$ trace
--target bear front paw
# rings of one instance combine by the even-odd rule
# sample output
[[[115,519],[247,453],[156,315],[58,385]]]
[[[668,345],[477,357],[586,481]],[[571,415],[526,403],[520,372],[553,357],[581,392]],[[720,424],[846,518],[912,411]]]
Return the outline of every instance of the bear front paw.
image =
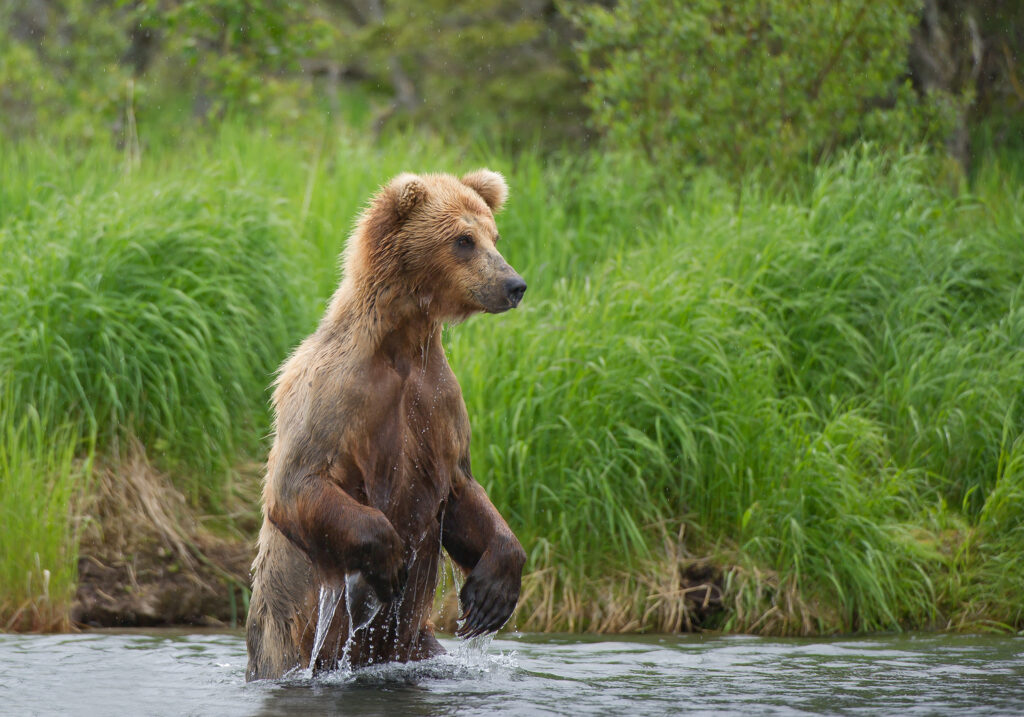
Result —
[[[460,593],[460,600],[462,607],[461,624],[456,633],[459,637],[468,638],[497,631],[507,622],[515,608],[520,594],[522,569],[526,557],[517,542],[513,549],[497,553],[487,550],[469,575]]]
[[[389,603],[403,591],[408,575],[408,569],[404,560],[405,549],[402,540],[391,524],[383,516],[370,522],[362,532],[358,553],[360,557],[358,568],[381,602]]]

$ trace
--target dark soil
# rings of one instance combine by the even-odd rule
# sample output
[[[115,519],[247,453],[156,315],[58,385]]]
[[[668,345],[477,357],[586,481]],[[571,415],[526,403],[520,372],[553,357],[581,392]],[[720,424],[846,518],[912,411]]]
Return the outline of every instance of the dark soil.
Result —
[[[237,499],[231,528],[213,532],[175,486],[170,477],[153,468],[140,445],[135,445],[127,457],[98,468],[95,482],[79,514],[83,515],[78,564],[79,582],[71,613],[73,622],[82,627],[146,627],[180,625],[207,626],[237,626],[244,623],[250,588],[250,564],[255,555],[255,537],[259,520],[258,504],[250,497]],[[246,483],[259,486],[255,471]],[[258,494],[258,487],[248,492]]]
[[[243,624],[248,600],[249,568],[253,555],[250,544],[209,541],[200,547],[202,559],[193,558],[190,565],[158,543],[138,546],[129,554],[114,554],[99,547],[83,551],[78,563],[79,583],[72,609],[72,620],[79,625],[93,627],[143,627],[185,625],[213,627],[228,626],[235,627]]]

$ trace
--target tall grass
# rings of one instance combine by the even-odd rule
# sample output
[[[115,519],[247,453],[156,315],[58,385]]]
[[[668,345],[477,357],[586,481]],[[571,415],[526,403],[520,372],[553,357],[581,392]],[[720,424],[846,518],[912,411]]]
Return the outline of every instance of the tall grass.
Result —
[[[738,206],[713,180],[670,207],[653,237],[573,281],[562,282],[555,297],[528,300],[520,312],[498,323],[484,317],[452,332],[450,349],[474,419],[477,470],[499,504],[508,507],[533,549],[533,564],[579,603],[600,602],[600,575],[632,575],[619,597],[628,600],[645,571],[667,571],[657,554],[681,521],[696,524],[704,538],[692,549],[716,552],[735,567],[726,575],[732,602],[724,628],[800,633],[943,624],[964,605],[944,600],[954,556],[941,537],[961,514],[969,526],[988,524],[981,511],[1010,462],[1001,448],[1021,435],[1020,376],[1024,370],[1019,302],[1024,263],[1004,249],[1020,236],[1014,222],[993,222],[984,204],[935,191],[921,177],[929,164],[920,156],[892,161],[869,153],[823,169],[806,197],[779,203],[748,189]],[[1006,596],[987,606],[1019,626],[1020,613]],[[604,624],[606,614],[596,609],[573,625]],[[639,602],[621,624],[635,625],[645,607]],[[998,534],[1020,549],[1020,535],[1004,528]]]
[[[1024,432],[1014,436],[1008,425],[1001,446],[999,468],[993,488],[987,495],[979,516],[976,529],[958,556],[965,574],[955,585],[963,594],[957,594],[959,608],[953,616],[953,623],[1002,630],[1019,629],[1024,619],[1024,607],[1020,599],[1024,585],[1024,576],[1019,566],[1021,549],[1024,544]]]
[[[32,409],[18,419],[11,410],[10,383],[3,381],[0,395],[0,522],[3,526],[3,539],[0,544],[0,630],[63,630],[69,627],[67,607],[77,583],[77,517],[74,511],[76,495],[87,488],[88,462],[76,461],[76,451],[81,443],[73,430],[66,426],[54,427]]]
[[[126,175],[115,155],[22,149],[0,154],[0,370],[10,376],[9,423],[33,408],[69,426],[69,439],[95,435],[100,453],[115,454],[128,435],[179,477],[195,503],[216,509],[236,464],[264,456],[267,388],[276,366],[314,325],[338,279],[337,257],[359,209],[377,187],[398,171],[464,171],[486,165],[508,174],[513,198],[500,220],[503,253],[531,285],[522,308],[499,317],[477,317],[446,331],[446,346],[463,387],[474,430],[474,471],[528,548],[530,576],[519,627],[555,629],[676,629],[694,623],[687,572],[708,557],[720,569],[724,610],[708,624],[730,630],[788,633],[940,626],[1021,627],[1020,515],[1024,353],[1022,195],[995,169],[977,176],[977,193],[956,196],[930,182],[928,158],[859,151],[819,170],[811,186],[772,196],[755,180],[737,188],[707,174],[660,175],[642,163],[594,154],[544,159],[528,152],[510,160],[481,145],[468,150],[410,134],[371,144],[349,129],[317,126],[297,137],[228,124],[218,135],[191,141],[188,154],[144,143],[142,166]]]
[[[213,167],[204,176],[122,183],[103,191],[56,195],[25,218],[15,218],[0,227],[0,242],[5,260],[0,267],[0,366],[9,375],[20,409],[40,406],[73,426],[78,435],[95,435],[101,450],[115,453],[126,435],[142,439],[155,459],[188,468],[192,496],[217,499],[225,475],[240,454],[257,451],[267,428],[264,391],[281,356],[288,350],[301,315],[298,270],[284,249],[290,227],[275,215],[275,202],[244,184],[226,181]]]

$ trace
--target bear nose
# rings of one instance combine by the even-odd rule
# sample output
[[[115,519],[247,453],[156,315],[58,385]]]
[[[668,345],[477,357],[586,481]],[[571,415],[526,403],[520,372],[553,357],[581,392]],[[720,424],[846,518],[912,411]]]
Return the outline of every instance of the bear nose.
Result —
[[[524,280],[520,276],[516,276],[506,281],[505,288],[508,299],[512,307],[518,306],[526,290],[527,286]]]

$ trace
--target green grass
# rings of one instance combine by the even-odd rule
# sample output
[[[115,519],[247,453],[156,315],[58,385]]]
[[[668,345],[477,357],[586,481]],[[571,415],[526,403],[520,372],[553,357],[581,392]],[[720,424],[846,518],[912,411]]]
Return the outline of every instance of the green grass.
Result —
[[[531,296],[522,310],[497,325],[485,316],[453,331],[450,349],[474,419],[477,472],[525,535],[534,562],[560,590],[578,593],[575,604],[598,602],[600,576],[631,577],[620,590],[621,601],[668,569],[657,553],[682,522],[695,525],[702,537],[691,550],[717,552],[726,564],[733,605],[722,626],[728,629],[803,632],[887,629],[944,624],[970,607],[951,596],[950,570],[964,569],[942,545],[942,534],[958,525],[971,534],[989,534],[992,519],[985,512],[996,483],[1014,470],[1004,448],[1021,436],[1020,383],[1024,362],[1020,298],[1024,263],[1018,250],[1020,201],[999,221],[979,198],[953,198],[924,182],[927,160],[913,156],[893,161],[868,154],[822,170],[808,195],[779,203],[749,188],[738,208],[712,179],[666,209],[663,223],[635,249],[606,260],[576,280],[560,283],[554,296]],[[987,609],[1006,623],[1020,627],[1020,613],[1008,590]],[[1019,534],[1004,526],[992,544],[1005,560],[1022,546]],[[992,575],[983,551],[974,551],[969,569]],[[580,628],[606,623],[607,609],[571,624]],[[635,624],[641,605],[622,613],[621,625]],[[1022,571],[1006,567],[1010,583],[1017,586]]]
[[[1016,179],[992,161],[974,178],[974,191],[955,195],[932,182],[926,156],[887,157],[861,149],[820,170],[809,187],[767,193],[752,179],[738,189],[707,173],[663,176],[640,161],[591,153],[549,158],[446,146],[422,135],[363,140],[353,129],[315,125],[289,136],[229,123],[213,135],[147,143],[144,126],[142,165],[129,172],[117,152],[28,146],[0,150],[0,371],[9,376],[10,391],[0,418],[28,436],[17,416],[42,413],[45,425],[67,426],[52,446],[79,446],[93,436],[98,454],[115,456],[126,438],[137,438],[197,504],[215,512],[234,481],[232,467],[264,456],[267,388],[276,366],[313,327],[338,279],[337,256],[360,208],[381,183],[401,171],[462,171],[488,166],[507,173],[513,196],[500,220],[503,252],[531,286],[521,309],[498,317],[481,315],[445,332],[474,426],[474,469],[531,554],[521,629],[676,629],[689,622],[680,576],[690,564],[707,555],[722,571],[725,610],[710,625],[730,630],[786,634],[927,627],[1022,629],[1018,557],[1024,547],[1024,195]],[[9,439],[20,464],[48,466],[41,474],[61,477],[68,453],[23,438]],[[30,551],[4,556],[0,575],[29,566]],[[15,545],[35,546],[30,524],[8,530]],[[73,555],[73,533],[55,533]]]
[[[80,519],[75,513],[76,498],[87,486],[88,462],[76,460],[76,451],[81,443],[71,426],[52,426],[35,411],[30,410],[19,419],[15,418],[9,393],[10,383],[5,381],[1,384],[5,393],[0,395],[0,446],[0,522],[5,528],[0,546],[0,630],[63,630],[69,627],[68,606],[77,582],[77,524]]]
[[[219,497],[222,480],[240,454],[257,452],[267,428],[265,389],[301,318],[298,269],[284,249],[293,228],[276,215],[275,201],[209,165],[200,176],[122,181],[107,188],[62,194],[7,221],[0,230],[0,241],[6,260],[0,268],[0,310],[6,319],[0,331],[0,363],[25,406],[47,405],[49,413],[69,422],[80,436],[96,434],[100,450],[114,454],[125,437],[139,437],[156,459],[193,469],[189,493],[197,500]]]

